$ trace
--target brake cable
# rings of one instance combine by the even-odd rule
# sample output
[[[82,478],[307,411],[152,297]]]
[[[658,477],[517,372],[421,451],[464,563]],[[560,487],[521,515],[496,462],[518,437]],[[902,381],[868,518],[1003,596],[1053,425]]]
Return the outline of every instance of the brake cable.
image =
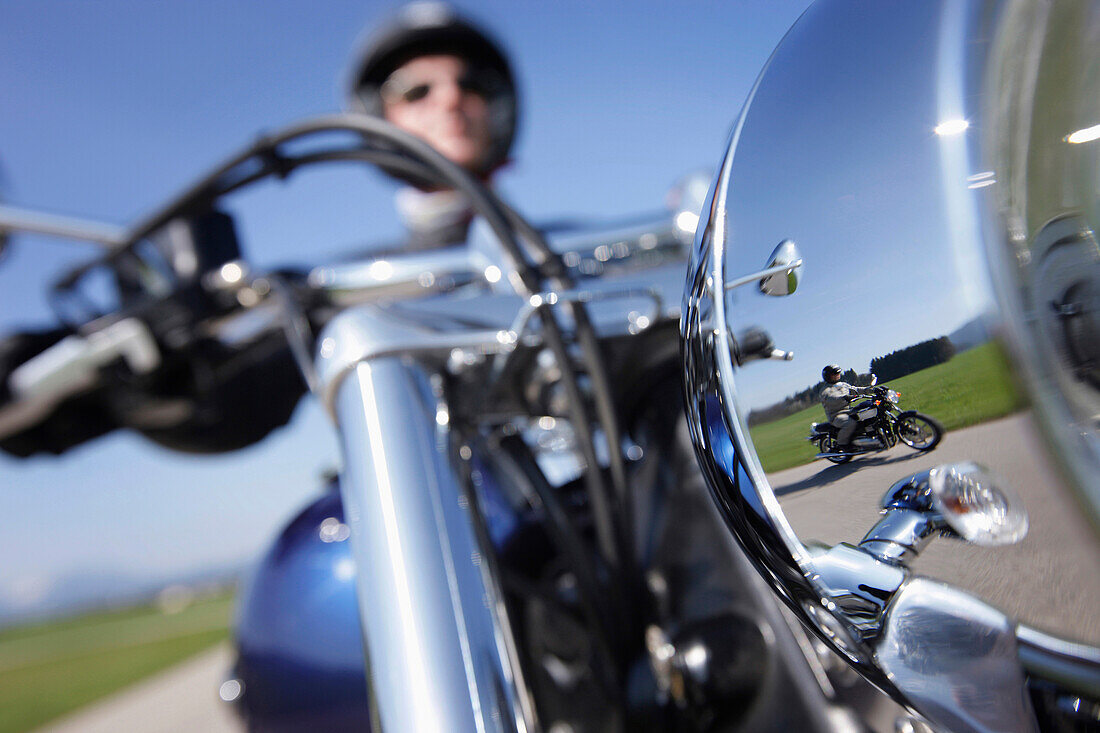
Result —
[[[124,243],[105,255],[108,260],[130,253],[135,245],[171,220],[242,187],[272,175],[283,179],[299,166],[315,162],[355,159],[400,166],[406,162],[409,170],[435,172],[432,178],[467,195],[473,208],[484,217],[516,269],[520,287],[528,297],[539,292],[545,279],[562,288],[570,284],[560,260],[539,232],[490,193],[468,173],[426,143],[380,119],[366,116],[343,114],[309,120],[264,137],[231,158],[126,232]],[[625,577],[633,578],[632,509],[621,452],[621,435],[616,418],[608,376],[592,323],[583,304],[572,302],[569,306],[589,377],[597,413],[595,421],[605,434],[613,491],[606,486],[597,458],[591,424],[559,323],[547,305],[540,314],[547,342],[561,366],[564,385],[574,408],[571,417],[580,436],[588,469],[586,477],[599,549],[613,577],[622,563]],[[377,140],[398,150],[359,147],[344,151],[319,151],[296,158],[279,151],[279,146],[318,132],[354,132],[366,141]],[[532,248],[535,262],[531,263],[520,245],[517,229]],[[610,507],[617,502],[624,521],[617,528]]]

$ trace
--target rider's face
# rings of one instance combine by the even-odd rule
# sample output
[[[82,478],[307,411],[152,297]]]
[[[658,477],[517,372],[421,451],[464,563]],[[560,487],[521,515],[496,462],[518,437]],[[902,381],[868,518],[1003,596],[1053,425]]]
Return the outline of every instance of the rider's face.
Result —
[[[404,130],[425,140],[456,164],[475,171],[480,167],[489,149],[490,133],[487,101],[468,77],[467,64],[460,58],[448,55],[434,55],[414,58],[397,69],[383,87],[383,109],[385,118]]]

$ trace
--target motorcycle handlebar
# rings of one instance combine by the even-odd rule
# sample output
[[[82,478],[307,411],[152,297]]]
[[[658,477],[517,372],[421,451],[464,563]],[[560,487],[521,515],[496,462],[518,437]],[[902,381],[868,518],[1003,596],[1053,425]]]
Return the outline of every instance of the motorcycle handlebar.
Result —
[[[55,407],[69,398],[102,386],[103,367],[122,358],[134,375],[156,371],[167,351],[185,353],[192,338],[203,338],[274,294],[278,296],[292,350],[300,363],[308,360],[308,333],[302,333],[302,321],[308,322],[317,299],[328,307],[387,298],[402,298],[436,294],[464,284],[505,280],[517,292],[533,298],[543,291],[542,280],[549,280],[551,289],[564,292],[571,288],[569,269],[583,275],[602,275],[605,264],[625,272],[669,260],[670,253],[684,253],[670,220],[648,232],[612,233],[573,246],[562,263],[538,232],[465,173],[422,142],[381,121],[343,115],[306,121],[264,138],[224,163],[146,220],[123,232],[113,229],[106,233],[81,221],[81,226],[45,227],[40,218],[9,207],[0,212],[0,228],[5,232],[21,230],[90,239],[108,246],[101,263],[114,267],[134,253],[133,246],[180,216],[187,217],[197,208],[208,207],[222,196],[269,175],[283,175],[298,166],[333,159],[361,159],[372,163],[380,155],[395,155],[378,142],[394,146],[412,162],[435,169],[445,182],[468,194],[495,237],[494,252],[458,248],[317,268],[303,280],[281,288],[275,276],[262,289],[263,278],[250,278],[244,263],[231,259],[195,281],[179,281],[167,296],[152,295],[137,310],[105,316],[81,328],[83,335],[68,337],[14,368],[4,381],[11,400],[0,406],[0,439],[48,418]],[[362,139],[360,144],[297,158],[285,156],[282,144],[332,130],[350,132]],[[96,322],[110,322],[98,329]]]
[[[456,286],[477,281],[494,282],[501,277],[500,269],[492,265],[477,263],[466,248],[454,248],[449,251],[441,251],[428,254],[410,254],[314,268],[307,277],[306,283],[311,290],[321,293],[331,302],[343,305],[383,298],[413,297],[447,291]]]

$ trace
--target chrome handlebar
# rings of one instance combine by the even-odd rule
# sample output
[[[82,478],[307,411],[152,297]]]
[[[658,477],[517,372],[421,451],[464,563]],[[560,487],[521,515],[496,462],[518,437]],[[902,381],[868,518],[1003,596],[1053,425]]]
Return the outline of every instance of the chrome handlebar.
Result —
[[[15,434],[45,418],[59,402],[98,386],[98,369],[120,358],[135,375],[152,372],[164,357],[150,328],[137,317],[127,317],[102,326],[93,321],[81,334],[68,337],[14,369],[7,382],[11,400],[0,408],[0,437]],[[306,276],[305,286],[333,306],[342,308],[364,303],[415,299],[444,294],[465,286],[511,290],[507,261],[495,257],[492,241],[317,267]],[[666,217],[627,227],[609,228],[586,237],[575,233],[555,243],[567,268],[590,277],[610,273],[624,275],[661,265],[684,255],[683,233]],[[205,292],[230,295],[241,307],[209,327],[215,334],[232,332],[236,322],[274,304],[294,355],[312,391],[319,388],[309,322],[289,288],[281,286],[278,276],[250,273],[247,263],[237,260],[204,275],[200,285]],[[479,333],[453,334],[433,344],[440,349],[474,348],[484,353],[510,352],[518,344],[535,309],[544,303],[605,301],[613,298],[642,297],[653,301],[654,312],[634,315],[625,330],[636,334],[666,315],[665,300],[657,289],[620,284],[613,287],[537,293],[523,301],[509,325]],[[110,225],[65,219],[6,205],[0,207],[0,232],[22,231],[81,239],[105,245],[117,244],[121,230]],[[260,328],[279,328],[280,323],[266,322]]]

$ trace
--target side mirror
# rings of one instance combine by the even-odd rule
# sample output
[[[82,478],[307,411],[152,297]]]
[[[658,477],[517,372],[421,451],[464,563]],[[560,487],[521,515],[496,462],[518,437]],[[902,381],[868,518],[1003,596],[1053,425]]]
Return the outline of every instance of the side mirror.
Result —
[[[1100,260],[1094,233],[1100,224],[1100,140],[1090,131],[1100,122],[1100,77],[1089,72],[1099,61],[1100,18],[1086,2],[1037,4],[964,0],[948,3],[816,3],[796,24],[772,57],[743,109],[699,222],[682,319],[689,416],[697,454],[726,525],[786,605],[861,674],[941,727],[964,731],[1100,726],[1100,503],[1100,380],[1095,366]],[[848,436],[826,411],[819,371],[827,363],[847,364],[890,384],[845,411]],[[798,356],[790,361],[742,358],[728,346],[746,334],[762,334]],[[760,246],[797,240],[797,259],[813,269],[762,273]],[[768,266],[794,265],[780,245]]]
[[[769,271],[779,270],[763,278],[759,284],[759,288],[764,294],[772,296],[784,296],[793,294],[797,289],[801,276],[802,259],[795,243],[790,240],[784,240],[774,250],[766,268]]]

